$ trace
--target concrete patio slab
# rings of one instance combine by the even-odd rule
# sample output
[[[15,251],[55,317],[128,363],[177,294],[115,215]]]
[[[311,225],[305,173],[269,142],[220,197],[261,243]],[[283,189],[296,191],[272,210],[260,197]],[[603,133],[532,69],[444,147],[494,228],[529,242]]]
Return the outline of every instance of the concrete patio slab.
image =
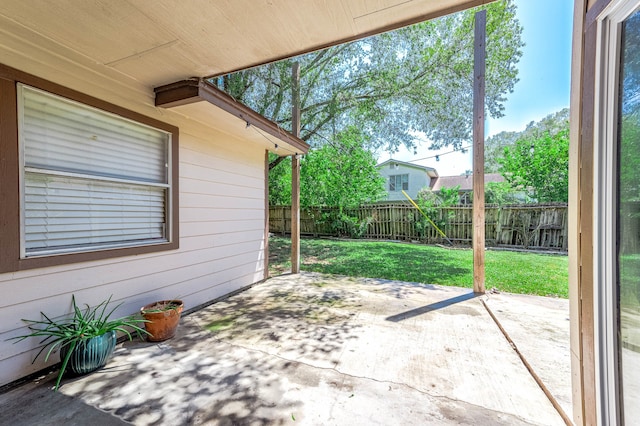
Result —
[[[569,417],[572,413],[572,404],[570,354],[568,346],[570,337],[569,301],[565,299],[511,294],[491,294],[486,297],[485,301],[515,344],[517,348],[523,355]]]
[[[226,425],[280,424],[389,425],[425,424],[558,425],[565,424],[499,330],[480,300],[466,289],[367,279],[356,279],[305,273],[275,278],[183,318],[177,336],[164,343],[128,342],[119,346],[112,361],[103,369],[88,376],[65,380],[58,393],[38,391],[38,398],[20,388],[0,396],[0,423],[31,424],[28,416],[10,417],[18,410],[23,413],[56,412],[59,398],[70,398],[92,415],[109,415],[109,421],[149,425],[213,424]],[[88,424],[79,412],[74,424]]]

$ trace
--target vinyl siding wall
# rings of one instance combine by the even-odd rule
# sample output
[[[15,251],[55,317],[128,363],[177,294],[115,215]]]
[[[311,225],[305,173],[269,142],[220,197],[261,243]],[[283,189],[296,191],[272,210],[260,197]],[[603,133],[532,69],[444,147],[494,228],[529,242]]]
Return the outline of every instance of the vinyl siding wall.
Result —
[[[153,107],[153,88],[143,86],[112,69],[95,63],[46,39],[42,39],[0,15],[0,63],[179,127],[180,133],[179,163],[180,205],[180,246],[178,250],[0,274],[0,386],[45,367],[42,358],[32,365],[32,359],[37,352],[39,339],[29,339],[15,344],[7,339],[28,332],[21,318],[39,319],[41,310],[54,318],[71,312],[71,295],[75,294],[78,303],[95,305],[113,295],[113,303],[123,303],[114,316],[130,315],[149,302],[169,298],[182,298],[188,309],[259,281],[264,277],[264,225],[265,221],[264,146],[238,139],[173,111]],[[55,355],[48,364],[58,361]]]
[[[398,168],[392,167],[388,164],[387,164],[379,168],[380,174],[386,179],[385,184],[385,189],[387,192],[387,200],[407,200],[400,190],[391,192],[389,190],[389,177],[395,175],[409,174],[409,182],[407,194],[413,199],[416,199],[419,190],[430,185],[430,178],[424,170],[404,166],[400,164]]]

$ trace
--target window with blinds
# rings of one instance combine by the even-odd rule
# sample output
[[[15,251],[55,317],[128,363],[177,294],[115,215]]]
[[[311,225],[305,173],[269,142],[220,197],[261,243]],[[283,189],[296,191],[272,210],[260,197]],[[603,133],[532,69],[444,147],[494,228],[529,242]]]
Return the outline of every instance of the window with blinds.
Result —
[[[119,116],[24,85],[18,84],[19,133],[21,148],[22,180],[22,201],[21,254],[23,258],[35,256],[162,243],[169,241],[170,153],[171,134]]]
[[[389,191],[399,191],[403,190],[408,191],[409,174],[403,174],[401,175],[391,175],[389,178]]]

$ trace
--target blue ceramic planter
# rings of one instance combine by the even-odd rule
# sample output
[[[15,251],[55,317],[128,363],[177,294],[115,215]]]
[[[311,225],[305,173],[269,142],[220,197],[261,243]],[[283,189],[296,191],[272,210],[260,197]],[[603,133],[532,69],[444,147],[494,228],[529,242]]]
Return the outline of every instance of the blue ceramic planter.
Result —
[[[71,356],[67,365],[67,369],[78,375],[90,373],[104,366],[114,351],[117,339],[115,331],[110,331],[100,336],[94,337],[78,343]],[[66,356],[68,349],[67,346],[60,351],[61,361]]]

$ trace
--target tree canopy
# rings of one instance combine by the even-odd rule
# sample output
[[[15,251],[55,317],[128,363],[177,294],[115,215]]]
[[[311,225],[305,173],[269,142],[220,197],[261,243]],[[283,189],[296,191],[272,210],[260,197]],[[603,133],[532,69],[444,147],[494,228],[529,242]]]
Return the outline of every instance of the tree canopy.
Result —
[[[638,28],[640,28],[640,15],[636,13],[625,23],[626,29],[624,37],[622,85],[619,136],[619,157],[620,179],[619,183],[620,199],[623,203],[640,201],[640,180],[637,176],[640,165],[640,90],[640,55],[637,50],[640,39]]]
[[[365,148],[366,138],[358,128],[352,126],[336,135],[336,143],[328,143],[321,147],[310,151],[301,161],[301,174],[300,178],[301,196],[300,202],[302,206],[335,206],[343,208],[356,207],[363,203],[377,201],[386,195],[384,187],[385,181],[376,168],[376,160],[372,153]],[[291,199],[291,167],[278,167],[271,171],[270,187],[269,191],[270,205],[289,204]]]
[[[570,112],[568,107],[548,115],[539,121],[535,122],[531,121],[523,131],[517,132],[501,132],[487,139],[485,143],[485,173],[499,173],[501,169],[500,159],[503,157],[505,147],[513,147],[519,139],[534,140],[541,137],[546,133],[555,134],[562,130],[568,129],[569,117]]]
[[[621,118],[620,133],[619,163],[620,173],[619,181],[620,189],[620,201],[624,203],[632,201],[636,202],[640,201],[640,179],[638,179],[638,170],[640,170],[640,111],[638,107],[634,113],[623,113]]]
[[[423,132],[433,143],[433,147],[452,145],[457,148],[470,139],[472,130],[473,44],[474,13],[478,9],[472,9],[358,41],[213,79],[214,83],[241,102],[286,128],[291,128],[291,66],[294,61],[300,62],[301,96],[301,138],[316,147],[335,142],[337,134],[355,124],[366,137],[368,148],[394,151],[401,145],[415,149],[415,132]],[[514,0],[502,0],[482,7],[487,9],[487,33],[486,104],[491,117],[502,117],[507,93],[512,92],[517,79],[516,65],[522,54],[521,26],[515,15]]]
[[[532,191],[532,197],[539,202],[568,202],[568,163],[569,141],[569,129],[567,128],[553,135],[549,131],[540,137],[533,139],[523,138],[518,140],[513,146],[504,148],[504,155],[499,161],[502,167],[502,173],[511,185],[526,191]]]

